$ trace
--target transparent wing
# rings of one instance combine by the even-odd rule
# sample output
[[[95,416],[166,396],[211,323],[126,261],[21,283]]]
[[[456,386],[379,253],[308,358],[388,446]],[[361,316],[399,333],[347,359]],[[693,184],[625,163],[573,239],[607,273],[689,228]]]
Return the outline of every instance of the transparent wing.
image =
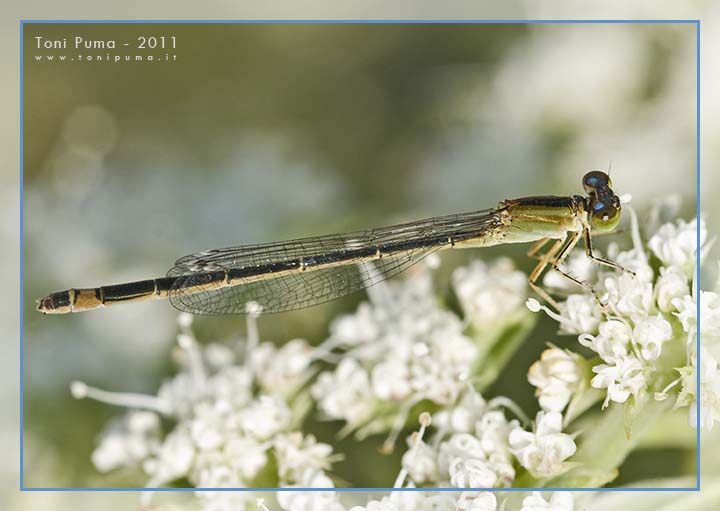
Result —
[[[352,233],[299,239],[283,242],[215,249],[189,255],[178,259],[167,275],[176,278],[168,298],[176,309],[197,314],[245,314],[248,301],[259,303],[264,313],[281,312],[316,305],[364,289],[401,272],[444,246],[481,235],[498,222],[494,209],[471,213],[440,217],[383,228]],[[209,272],[220,270],[242,270],[248,268],[258,268],[261,273],[245,279],[240,278],[225,286],[212,288],[203,286]],[[306,268],[262,273],[263,268],[278,268],[278,264],[302,260]],[[330,265],[326,263],[330,259],[337,262]],[[372,257],[381,252],[383,257]]]

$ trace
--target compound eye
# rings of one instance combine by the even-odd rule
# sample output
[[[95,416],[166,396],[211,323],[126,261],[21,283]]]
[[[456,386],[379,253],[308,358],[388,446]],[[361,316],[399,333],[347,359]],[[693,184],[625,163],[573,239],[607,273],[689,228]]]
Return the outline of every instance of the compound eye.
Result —
[[[616,227],[620,219],[620,207],[600,201],[595,201],[591,204],[590,223],[592,227],[600,231],[611,231]]]
[[[611,182],[609,176],[605,173],[601,171],[592,171],[583,176],[583,186],[587,194],[594,194],[598,188],[611,187]]]

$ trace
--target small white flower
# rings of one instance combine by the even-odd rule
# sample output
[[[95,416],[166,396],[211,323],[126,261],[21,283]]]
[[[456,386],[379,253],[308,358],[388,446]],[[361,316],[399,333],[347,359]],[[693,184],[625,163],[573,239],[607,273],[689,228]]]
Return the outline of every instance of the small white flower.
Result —
[[[495,484],[497,480],[497,475],[487,464],[484,460],[473,458],[466,458],[458,457],[453,460],[449,467],[450,482],[452,486],[460,488],[492,488]]]
[[[602,319],[602,310],[596,298],[589,293],[583,294],[571,294],[565,301],[558,304],[560,314],[564,319],[560,324],[560,332],[566,334],[577,334],[596,331]]]
[[[231,409],[243,407],[250,402],[252,395],[252,376],[245,368],[236,366],[230,366],[221,370],[207,379],[202,391],[206,395],[211,396],[220,407]]]
[[[558,380],[550,380],[541,388],[536,389],[535,394],[541,409],[545,411],[549,411],[562,412],[569,402],[574,392],[569,386]]]
[[[672,335],[672,326],[660,313],[658,315],[644,319],[636,324],[633,333],[634,338],[641,347],[641,351],[642,357],[646,360],[655,360],[660,356],[663,343],[671,339]]]
[[[509,422],[502,411],[496,410],[492,410],[485,413],[475,424],[475,436],[479,439],[482,449],[487,453],[505,452],[507,445],[507,438],[510,431],[515,427],[516,421]]]
[[[368,502],[365,506],[354,506],[348,511],[400,511],[400,509],[392,498],[387,496],[379,500],[372,500]]]
[[[672,301],[673,306],[678,312],[674,313],[680,321],[684,331],[694,337],[696,334],[697,305],[693,297],[689,295],[686,295],[680,298],[674,298]]]
[[[410,445],[410,449],[404,453],[401,464],[415,484],[421,484],[428,482],[436,481],[439,475],[436,451],[423,441],[415,441],[414,445]],[[410,443],[413,443],[411,439]]]
[[[603,280],[604,287],[607,292],[605,297],[611,306],[621,315],[631,319],[642,318],[653,312],[655,308],[652,283],[627,273],[609,275]]]
[[[161,447],[154,457],[147,461],[144,465],[145,471],[152,476],[153,486],[169,482],[181,477],[187,476],[192,466],[196,452],[189,432],[186,428],[181,426],[176,428],[166,436]]]
[[[260,440],[266,439],[289,427],[291,419],[291,412],[288,406],[284,400],[278,396],[261,396],[248,406],[239,411],[237,415],[238,425],[242,431]]]
[[[376,340],[380,334],[381,327],[374,318],[372,306],[369,303],[365,302],[360,304],[354,314],[349,314],[343,315],[333,320],[330,326],[331,337],[337,340],[341,345],[352,346],[365,344]]]
[[[468,266],[457,268],[452,275],[453,286],[461,305],[466,318],[470,319],[476,326],[485,326],[505,319],[509,315],[522,308],[527,292],[527,277],[523,272],[516,270],[511,260],[507,258],[500,258],[489,264],[479,260],[472,261]]]
[[[544,351],[540,359],[531,366],[528,372],[528,381],[537,388],[536,393],[539,399],[539,404],[543,410],[560,412],[564,409],[582,378],[582,370],[575,357],[566,351],[554,347]]]
[[[478,493],[474,492],[463,492],[457,502],[457,511],[497,511],[497,499],[493,492],[482,492]]]
[[[673,266],[668,268],[660,268],[660,275],[655,284],[654,292],[658,307],[663,312],[673,312],[677,310],[672,302],[676,299],[680,299],[690,294],[687,275],[678,267]]]
[[[170,379],[165,381],[161,384],[157,394],[158,399],[163,402],[168,403],[168,412],[177,418],[191,416],[194,402],[200,390],[194,385],[193,380],[187,372],[180,372]]]
[[[661,226],[648,242],[648,246],[658,258],[666,267],[675,266],[680,268],[689,275],[695,267],[695,256],[697,248],[697,222],[695,218],[689,222],[678,220],[676,224],[669,223]],[[704,221],[700,222],[700,246],[704,244],[707,233]]]
[[[333,491],[283,491],[277,493],[277,501],[281,508],[286,511],[344,511],[344,508],[337,499],[337,494]],[[291,485],[286,487],[329,488],[334,486],[330,478],[322,472],[310,470],[303,474],[297,485]]]
[[[454,369],[459,372],[469,370],[471,361],[475,359],[478,350],[476,346],[469,337],[462,334],[460,323],[455,321],[448,321],[444,328],[439,328],[434,331],[430,340],[430,351],[426,354],[426,358],[431,358],[436,360],[446,366]]]
[[[632,330],[625,322],[618,320],[609,320],[600,324],[598,335],[594,336],[589,334],[581,334],[578,339],[581,344],[589,348],[599,354],[602,359],[609,362],[626,356],[628,352],[628,344],[632,336]]]
[[[249,364],[256,378],[264,392],[285,395],[289,394],[305,382],[308,376],[307,370],[313,359],[313,348],[303,339],[293,339],[277,349],[272,343],[265,342],[255,347],[251,352]]]
[[[714,337],[720,337],[720,293],[709,291],[701,291],[700,295],[701,305],[700,315],[701,317],[701,334]]]
[[[502,452],[498,451],[490,453],[487,463],[488,467],[494,471],[497,477],[497,480],[495,484],[496,487],[509,487],[515,478],[516,472],[510,457],[509,452],[505,446]]]
[[[379,500],[371,500],[364,506],[353,506],[349,511],[446,511],[457,511],[452,507],[450,507],[444,502],[433,501],[422,492],[416,491],[403,491],[401,492],[393,492],[388,496],[383,497]],[[449,500],[444,495],[444,500]]]
[[[412,508],[412,511],[456,511],[456,499],[450,494],[436,493],[434,494],[430,493],[423,500],[421,507],[417,508]],[[411,511],[409,508],[407,511]]]
[[[202,511],[240,511],[257,509],[257,500],[253,492],[221,491],[219,492],[207,491],[194,492],[201,504]]]
[[[354,358],[344,357],[333,373],[325,372],[321,374],[311,389],[311,394],[319,403],[320,409],[331,418],[345,420],[351,424],[358,424],[368,417],[375,408],[375,399],[372,393],[368,374]]]
[[[211,451],[198,454],[194,460],[189,478],[197,487],[240,488],[247,486],[240,478],[238,472],[234,470],[224,457],[219,451]]]
[[[711,352],[702,345],[701,350],[700,391],[699,399],[700,403],[700,426],[712,431],[715,422],[720,422],[720,372],[717,361]],[[678,397],[676,406],[689,406],[688,420],[691,427],[697,428],[697,360],[696,351],[690,353],[690,365],[678,370],[681,376],[682,389]]]
[[[225,440],[225,429],[226,415],[221,413],[218,408],[214,407],[209,403],[199,403],[195,408],[195,418],[190,421],[190,433],[194,443],[199,450],[211,450],[219,448]]]
[[[642,244],[634,246],[632,249],[625,251],[619,251],[617,244],[613,242],[608,246],[608,254],[612,261],[616,263],[626,270],[630,270],[635,275],[625,274],[640,282],[652,282],[654,275],[652,268],[648,262],[645,249]],[[637,234],[639,237],[639,229]]]
[[[404,491],[400,492],[392,492],[388,498],[395,504],[397,511],[412,511],[425,510],[424,508],[427,504],[427,499],[426,494],[418,491]]]
[[[638,396],[646,384],[642,363],[636,358],[632,356],[623,356],[615,359],[612,365],[603,364],[593,367],[592,371],[597,374],[591,381],[591,386],[595,388],[608,388],[607,396],[603,404],[603,408],[607,407],[610,401],[624,403],[630,395]]]
[[[222,448],[223,455],[231,467],[238,472],[241,478],[246,481],[251,481],[267,463],[268,459],[267,452],[268,447],[267,443],[261,443],[249,437],[233,435],[226,440]]]
[[[700,394],[699,396],[700,406],[700,416],[701,426],[711,430],[716,422],[720,422],[720,371],[718,371],[718,363],[708,350],[701,348]],[[692,418],[693,425],[697,428],[696,419],[696,411],[697,403],[694,401],[690,408],[690,414]]]
[[[154,451],[159,446],[160,428],[159,416],[155,412],[141,411],[130,411],[119,421],[114,422],[103,434],[99,446],[92,452],[92,461],[97,470],[104,473],[119,467],[137,465]]]
[[[283,482],[296,482],[306,471],[324,471],[330,468],[332,449],[330,445],[317,442],[314,436],[310,435],[304,436],[299,432],[277,435],[273,440],[274,453],[278,464],[278,474]]]
[[[487,410],[487,404],[479,393],[472,391],[464,392],[457,405],[445,408],[433,415],[432,423],[439,429],[451,433],[469,433],[474,431],[475,425]]]
[[[720,337],[720,294],[709,291],[700,291],[701,317],[701,336]],[[673,305],[678,312],[675,314],[681,322],[684,331],[689,334],[689,339],[693,339],[697,334],[697,302],[693,296],[687,295],[685,297],[673,299]]]
[[[551,318],[559,323],[561,333],[586,333],[596,331],[602,315],[600,306],[592,295],[570,295],[566,301],[558,303],[558,312],[542,304],[534,298],[528,298],[526,302],[527,309],[534,313],[542,310]]]
[[[559,472],[562,468],[562,463],[576,452],[576,445],[572,437],[561,432],[562,426],[562,414],[555,412],[541,412],[537,414],[535,425],[535,432],[528,432],[517,426],[511,431],[508,440],[511,452],[518,460],[522,466],[541,477],[549,477]]]
[[[459,376],[465,372],[451,365],[444,364],[433,357],[424,357],[414,360],[410,368],[412,389],[414,394],[421,396],[441,405],[448,405],[456,401],[457,397],[462,390],[463,386]]]
[[[372,388],[374,393],[379,399],[386,400],[401,400],[408,396],[412,390],[410,382],[411,377],[407,362],[393,358],[385,362],[381,362],[373,368],[371,374]]]
[[[574,500],[571,492],[559,491],[561,492],[553,492],[548,502],[544,499],[540,492],[532,492],[532,494],[523,499],[521,511],[573,511],[574,507]]]
[[[486,453],[481,444],[480,440],[473,435],[464,433],[460,433],[451,436],[449,440],[442,442],[440,445],[438,457],[439,470],[443,473],[448,474],[452,464],[456,459],[473,458],[483,460],[487,458]]]

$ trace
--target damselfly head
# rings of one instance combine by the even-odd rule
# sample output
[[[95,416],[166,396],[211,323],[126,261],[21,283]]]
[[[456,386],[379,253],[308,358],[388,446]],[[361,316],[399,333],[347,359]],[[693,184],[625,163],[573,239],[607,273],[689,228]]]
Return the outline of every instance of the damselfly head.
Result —
[[[589,223],[595,229],[601,231],[611,231],[616,227],[620,219],[621,208],[620,199],[612,190],[612,183],[608,174],[601,171],[592,171],[583,176],[583,186],[589,197],[587,199]]]

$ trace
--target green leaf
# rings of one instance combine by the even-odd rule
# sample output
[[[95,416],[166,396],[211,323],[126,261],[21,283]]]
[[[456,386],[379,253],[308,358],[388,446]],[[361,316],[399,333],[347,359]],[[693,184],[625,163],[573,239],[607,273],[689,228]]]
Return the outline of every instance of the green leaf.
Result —
[[[562,480],[563,486],[575,488],[602,487],[614,480],[619,474],[618,469],[612,469],[608,470],[602,469],[587,469],[586,467],[578,466],[568,472]],[[545,482],[549,483],[544,485],[554,487],[558,478],[554,478]]]
[[[637,447],[641,439],[659,419],[668,413],[673,405],[666,400],[660,402],[649,399],[644,399],[637,402],[630,411],[630,422],[632,426],[632,435],[629,439],[626,433],[628,422],[625,407],[614,403],[604,411],[591,414],[573,424],[573,430],[582,432],[577,441],[578,450],[571,460],[581,465],[573,469],[549,482],[549,486],[564,487],[579,486],[578,481],[609,483],[619,467],[633,449]],[[586,486],[600,486],[597,484],[582,484]]]
[[[701,492],[661,491],[645,492],[641,491],[625,492],[604,492],[600,495],[594,495],[590,504],[582,508],[588,511],[622,510],[645,511],[709,510],[718,509],[718,502],[720,502],[720,479],[716,477],[711,478],[703,477],[702,488]],[[644,480],[627,487],[660,488],[693,488],[696,483],[695,476],[689,477]]]
[[[688,409],[681,409],[679,410],[673,410],[652,423],[645,434],[638,440],[637,449],[666,448],[676,448],[687,449],[694,452],[696,448],[696,431],[688,426]]]

